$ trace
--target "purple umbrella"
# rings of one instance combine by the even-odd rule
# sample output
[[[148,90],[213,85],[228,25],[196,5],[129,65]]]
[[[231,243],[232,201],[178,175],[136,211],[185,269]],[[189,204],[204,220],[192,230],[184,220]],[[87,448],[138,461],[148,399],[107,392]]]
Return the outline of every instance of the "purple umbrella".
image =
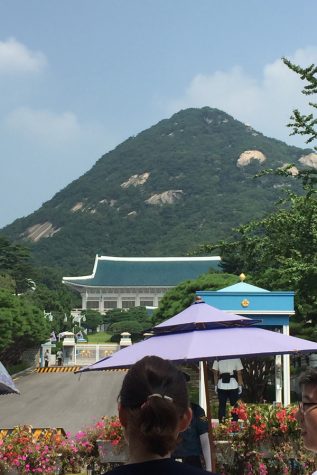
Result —
[[[101,370],[113,368],[127,368],[145,356],[154,355],[180,363],[185,363],[214,360],[216,358],[233,358],[247,356],[266,356],[280,354],[292,354],[317,352],[317,343],[271,331],[253,327],[233,328],[187,331],[187,332],[155,335],[145,340],[123,349],[83,369],[82,371]]]
[[[249,318],[234,314],[225,312],[205,303],[198,299],[195,303],[173,317],[157,325],[153,329],[154,333],[161,333],[175,331],[177,332],[187,330],[221,328],[244,326],[248,326],[260,322],[260,320],[253,320]]]
[[[0,394],[3,395],[3,394],[18,393],[19,395],[19,392],[14,383],[12,379],[5,368],[0,361]]]

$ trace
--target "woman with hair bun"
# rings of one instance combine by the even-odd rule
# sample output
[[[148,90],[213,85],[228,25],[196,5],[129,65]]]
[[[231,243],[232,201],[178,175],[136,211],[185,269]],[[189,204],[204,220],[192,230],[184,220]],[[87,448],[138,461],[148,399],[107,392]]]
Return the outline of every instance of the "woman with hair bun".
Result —
[[[119,418],[125,432],[125,436],[129,449],[129,463],[106,473],[116,475],[190,475],[209,474],[211,473],[200,469],[171,459],[171,454],[174,450],[179,440],[179,434],[185,430],[190,423],[192,414],[188,398],[186,383],[183,373],[176,368],[170,361],[154,356],[147,356],[133,365],[125,376],[119,396]]]

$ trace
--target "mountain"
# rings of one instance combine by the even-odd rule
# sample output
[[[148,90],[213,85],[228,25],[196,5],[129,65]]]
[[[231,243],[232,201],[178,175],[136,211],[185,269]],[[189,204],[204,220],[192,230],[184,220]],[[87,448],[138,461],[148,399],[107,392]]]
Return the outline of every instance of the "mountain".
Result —
[[[206,107],[200,109],[187,109],[126,140],[112,151],[102,156],[90,170],[58,193],[35,212],[8,225],[0,231],[11,239],[30,244],[36,264],[63,267],[64,274],[91,273],[95,254],[122,256],[154,256],[183,255],[205,242],[212,242],[227,236],[232,227],[261,216],[271,208],[279,195],[281,183],[277,177],[267,176],[254,180],[254,175],[262,169],[280,167],[290,163],[296,163],[310,152],[267,137],[219,110]]]

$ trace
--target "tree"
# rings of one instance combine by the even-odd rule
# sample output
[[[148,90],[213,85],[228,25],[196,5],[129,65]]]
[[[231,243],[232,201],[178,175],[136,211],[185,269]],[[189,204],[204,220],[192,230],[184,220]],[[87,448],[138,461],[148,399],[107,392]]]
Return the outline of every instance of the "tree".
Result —
[[[236,276],[223,273],[208,273],[202,275],[196,279],[183,282],[167,292],[165,294],[160,302],[159,308],[154,313],[153,318],[155,325],[171,317],[180,312],[193,303],[195,299],[195,292],[198,290],[216,290],[227,286],[237,282]]]
[[[118,341],[120,340],[120,336],[122,332],[127,332],[131,334],[131,337],[134,342],[143,339],[143,333],[146,329],[142,324],[136,321],[132,320],[123,320],[125,321],[118,322],[111,325],[110,330],[113,334],[112,341]]]
[[[5,236],[0,236],[0,274],[4,275],[8,274],[13,280],[15,285],[15,293],[18,294],[24,293],[32,288],[33,284],[34,269],[30,262],[30,254],[28,249],[19,244],[13,244]]]
[[[33,346],[41,343],[49,337],[50,331],[49,324],[45,318],[43,312],[38,308],[31,304],[28,299],[23,296],[15,296],[9,290],[0,289],[0,359],[7,363],[14,363],[18,362],[24,350]]]
[[[96,331],[98,326],[102,324],[103,320],[103,316],[98,311],[89,309],[82,312],[83,315],[85,315],[85,320],[82,320],[81,324],[82,326],[83,327],[88,329],[94,332]]]
[[[317,318],[317,298],[315,290],[317,279],[317,170],[300,170],[297,176],[292,177],[287,168],[283,170],[268,170],[264,173],[273,173],[283,176],[287,176],[287,180],[299,180],[302,186],[301,190],[298,194],[286,188],[284,198],[277,203],[274,211],[262,219],[253,221],[234,229],[234,235],[230,238],[213,245],[204,245],[199,252],[209,253],[218,248],[222,257],[222,264],[225,271],[234,273],[247,272],[251,273],[256,284],[271,290],[296,290],[295,302],[297,313],[292,328],[297,335],[317,339],[314,330]],[[316,127],[317,121],[312,114],[302,115],[298,110],[294,110],[288,125],[292,130],[292,134],[299,134],[307,137],[306,143],[311,143],[317,136]],[[291,63],[285,58],[284,63],[304,80],[308,81],[302,92],[308,95],[317,94],[317,69],[313,64],[305,69]],[[317,107],[315,103],[309,102],[312,109]]]
[[[306,143],[310,143],[317,139],[317,120],[312,113],[306,115],[301,113],[295,108],[291,117],[291,121],[287,126],[293,129],[291,135],[301,135],[307,137]],[[302,91],[303,95],[312,95],[317,94],[317,65],[312,64],[306,68],[303,68],[290,62],[287,58],[283,58],[283,62],[290,69],[300,76],[301,79],[309,82],[304,87]],[[313,109],[317,109],[317,103],[309,102],[309,104]],[[317,151],[317,145],[313,148]]]

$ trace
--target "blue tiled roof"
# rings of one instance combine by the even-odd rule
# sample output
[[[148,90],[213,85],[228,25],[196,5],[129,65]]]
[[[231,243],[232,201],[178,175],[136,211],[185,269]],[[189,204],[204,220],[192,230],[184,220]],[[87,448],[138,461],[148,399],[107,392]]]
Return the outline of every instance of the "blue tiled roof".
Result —
[[[97,257],[95,262],[94,271],[91,276],[73,277],[63,277],[64,283],[77,286],[174,286],[178,284],[182,281],[196,278],[200,275],[207,272],[211,269],[215,270],[219,270],[220,258],[215,256],[207,258],[116,258],[105,256]]]

